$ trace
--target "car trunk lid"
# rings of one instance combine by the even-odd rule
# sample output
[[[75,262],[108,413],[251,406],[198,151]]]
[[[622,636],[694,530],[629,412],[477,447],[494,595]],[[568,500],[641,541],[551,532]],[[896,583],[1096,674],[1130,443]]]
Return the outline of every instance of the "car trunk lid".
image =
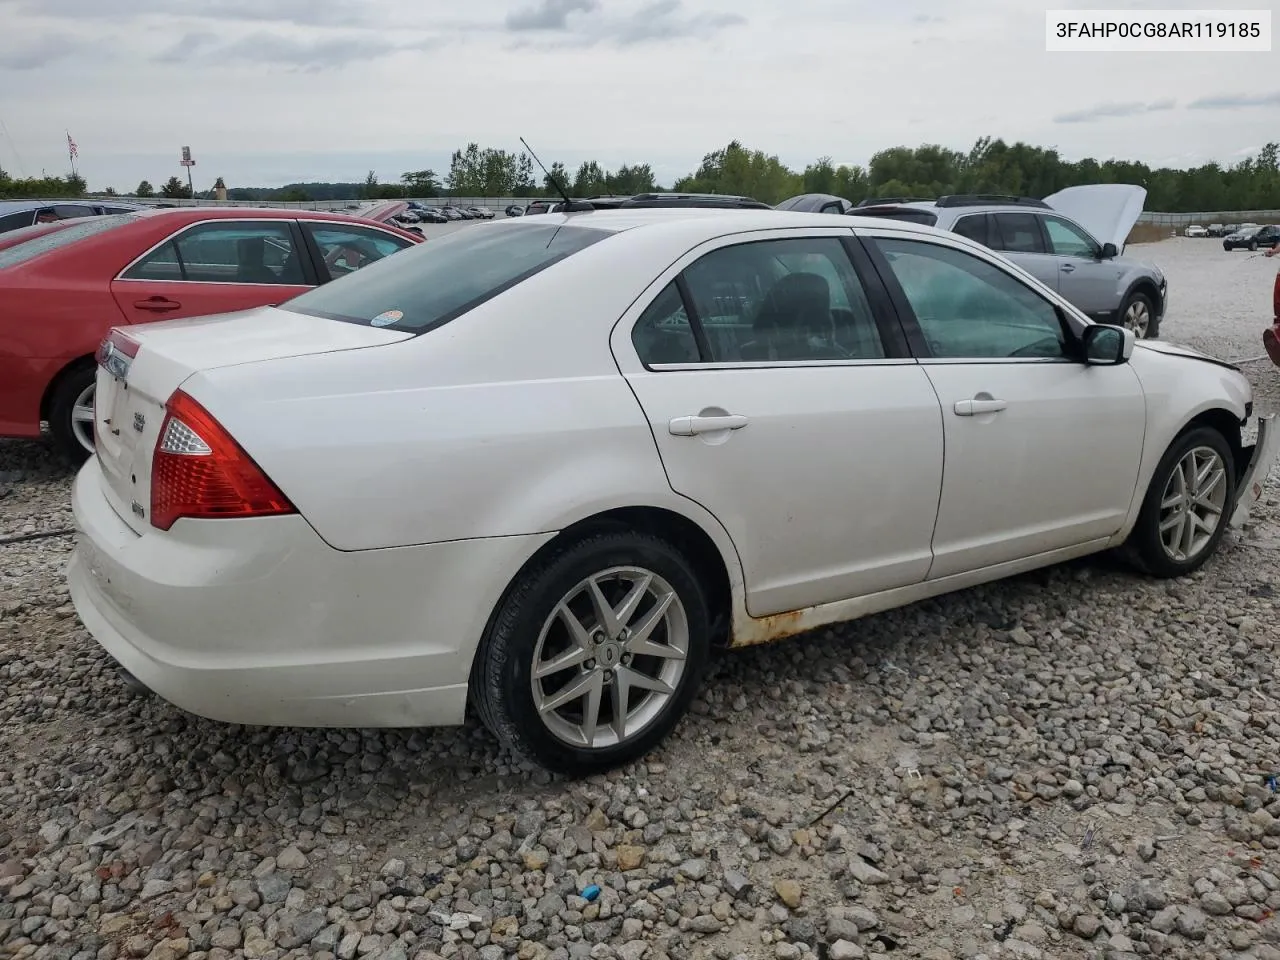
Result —
[[[410,338],[411,333],[340,322],[272,308],[261,308],[238,313],[115,328],[99,350],[95,400],[95,442],[107,498],[121,518],[139,535],[150,529],[150,492],[152,459],[165,417],[165,404],[182,383],[197,371],[267,360],[386,345]]]

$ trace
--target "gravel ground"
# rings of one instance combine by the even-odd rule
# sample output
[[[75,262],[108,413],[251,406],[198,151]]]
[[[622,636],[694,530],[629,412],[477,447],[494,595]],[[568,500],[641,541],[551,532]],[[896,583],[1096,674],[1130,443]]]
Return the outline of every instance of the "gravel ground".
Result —
[[[1280,717],[1273,691],[1280,488],[1271,484],[1253,524],[1197,577],[1158,585],[1101,561],[1073,564],[915,606],[795,641],[723,657],[688,720],[649,761],[609,776],[571,784],[516,765],[477,727],[428,732],[264,730],[217,725],[127,692],[76,618],[61,578],[70,538],[38,539],[0,547],[0,956],[73,958],[429,958],[557,960],[952,958],[1280,958],[1280,800],[1265,776],[1280,771]],[[1134,250],[1166,268],[1175,300],[1165,334],[1235,358],[1256,356],[1274,269],[1206,241],[1176,240]],[[0,443],[0,538],[69,526],[69,476],[36,443]],[[1263,405],[1277,406],[1276,370],[1252,362]]]

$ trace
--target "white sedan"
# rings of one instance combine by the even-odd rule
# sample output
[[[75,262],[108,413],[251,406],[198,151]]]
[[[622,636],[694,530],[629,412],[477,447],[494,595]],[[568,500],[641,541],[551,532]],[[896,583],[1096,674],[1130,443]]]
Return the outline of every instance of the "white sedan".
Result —
[[[67,577],[82,621],[130,677],[184,710],[230,723],[317,726],[426,726],[460,724],[469,701],[500,741],[550,769],[579,775],[634,759],[661,741],[687,708],[713,649],[759,643],[1103,550],[1120,547],[1153,577],[1174,577],[1199,569],[1258,497],[1277,444],[1264,419],[1255,444],[1241,443],[1253,407],[1250,384],[1231,364],[1088,320],[1046,286],[995,253],[954,234],[895,221],[773,211],[644,209],[553,214],[488,223],[432,241],[270,309],[116,329],[99,353],[96,454],[76,478],[73,504],[81,535]]]

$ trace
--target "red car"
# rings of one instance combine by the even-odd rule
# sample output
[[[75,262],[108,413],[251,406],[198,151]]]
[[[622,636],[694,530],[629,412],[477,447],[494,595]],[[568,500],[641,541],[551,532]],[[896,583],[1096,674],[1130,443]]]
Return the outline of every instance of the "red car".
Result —
[[[234,311],[282,302],[300,293],[423,240],[421,236],[389,224],[333,213],[278,209],[184,207],[150,210],[37,225],[0,234],[0,437],[37,437],[45,420],[58,447],[77,463],[93,452],[93,400],[96,350],[112,326]]]

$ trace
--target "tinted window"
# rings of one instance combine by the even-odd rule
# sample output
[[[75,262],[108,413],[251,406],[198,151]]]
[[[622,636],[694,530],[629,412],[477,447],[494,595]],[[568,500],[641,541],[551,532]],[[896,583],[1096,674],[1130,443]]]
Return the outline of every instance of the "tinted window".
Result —
[[[713,362],[736,362],[877,359],[885,355],[867,298],[843,246],[837,238],[806,238],[744,243],[709,252],[684,271],[697,319],[705,333]]]
[[[293,235],[288,221],[254,222],[227,221],[197,225],[181,232],[133,266],[123,275],[127,279],[170,280],[210,283],[273,284],[304,285],[306,281],[294,245]]]
[[[68,204],[54,205],[53,210],[56,216],[60,219],[72,219],[95,215],[96,212],[94,208],[86,205]]]
[[[333,283],[322,285],[287,302],[290,310],[363,325],[384,326],[420,333],[440,326],[571,255],[609,236],[607,232],[580,226],[520,222],[476,226],[418,246],[398,257],[389,257]]]
[[[1079,227],[1058,217],[1047,216],[1043,218],[1052,252],[1057,255],[1091,257],[1098,251],[1094,241]]]
[[[304,223],[303,227],[314,239],[319,249],[330,279],[343,276],[412,245],[411,241],[372,229],[356,226]]]
[[[991,247],[1008,252],[1035,253],[1046,253],[1037,218],[1033,215],[1024,213],[997,213],[992,215],[994,223]]]
[[[881,238],[874,241],[886,257],[936,358],[1066,358],[1066,339],[1055,308],[1028,287],[995,266],[971,254],[927,242]]]
[[[134,213],[121,215],[87,218],[65,227],[52,228],[32,226],[24,228],[32,231],[32,238],[0,251],[0,268],[11,266],[31,259],[36,256],[70,244],[86,237],[124,225],[139,219]]]
[[[700,356],[693,330],[677,286],[673,280],[659,295],[638,320],[632,332],[632,340],[640,358],[646,365],[697,362]]]
[[[35,212],[32,209],[20,212],[10,214],[0,217],[0,233],[1,233],[32,225],[34,221]]]
[[[988,245],[988,219],[985,213],[960,218],[953,227],[953,232],[983,245]]]

